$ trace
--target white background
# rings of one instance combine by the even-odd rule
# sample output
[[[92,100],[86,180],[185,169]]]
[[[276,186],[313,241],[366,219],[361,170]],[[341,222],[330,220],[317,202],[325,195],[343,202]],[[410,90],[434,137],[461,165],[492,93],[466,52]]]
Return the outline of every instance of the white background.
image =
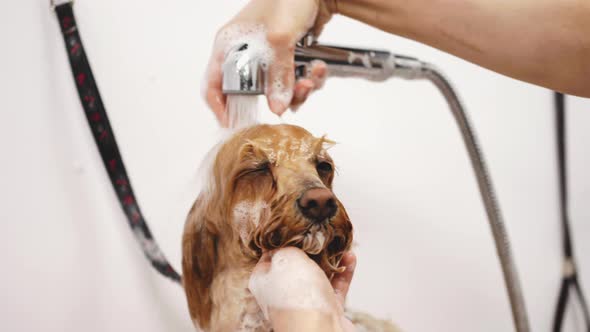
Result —
[[[144,259],[127,226],[101,164],[78,101],[57,23],[45,0],[3,1],[0,11],[0,263],[0,331],[192,331],[181,288],[156,274]],[[334,78],[295,115],[284,116],[284,122],[299,124],[319,135],[326,133],[340,144],[331,152],[340,170],[334,187],[355,223],[359,265],[348,301],[351,307],[394,320],[407,331],[512,331],[509,307],[485,214],[462,142],[444,100],[429,83],[394,80],[379,84]],[[141,206],[163,250],[178,269],[180,265],[180,238],[185,216],[197,193],[193,185],[199,162],[212,144],[218,126],[200,96],[200,85],[216,29],[229,19],[245,2],[188,0],[153,1],[77,0],[75,7],[81,33]],[[372,46],[416,56],[439,65],[456,85],[470,113],[488,161],[511,239],[527,301],[533,331],[549,331],[560,280],[561,262],[553,115],[550,92],[491,72],[428,47],[378,31],[339,16],[326,29],[322,40],[354,46]],[[590,294],[590,152],[590,99],[568,98],[568,124],[571,218],[585,293]],[[580,316],[568,315],[568,331],[577,331],[573,327]]]

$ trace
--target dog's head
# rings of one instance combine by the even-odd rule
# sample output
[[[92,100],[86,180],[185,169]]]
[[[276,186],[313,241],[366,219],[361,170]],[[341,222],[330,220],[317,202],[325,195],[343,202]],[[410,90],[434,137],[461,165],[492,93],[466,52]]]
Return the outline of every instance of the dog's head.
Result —
[[[316,138],[302,128],[289,125],[258,125],[238,132],[223,144],[218,151],[211,170],[211,184],[201,194],[189,214],[183,239],[183,260],[184,282],[192,317],[197,320],[202,328],[207,328],[211,311],[210,286],[217,272],[237,266],[253,267],[263,252],[287,246],[296,246],[307,252],[329,276],[338,269],[338,265],[343,253],[349,249],[352,241],[352,226],[344,208],[332,191],[335,165],[325,149],[333,143],[324,138]]]

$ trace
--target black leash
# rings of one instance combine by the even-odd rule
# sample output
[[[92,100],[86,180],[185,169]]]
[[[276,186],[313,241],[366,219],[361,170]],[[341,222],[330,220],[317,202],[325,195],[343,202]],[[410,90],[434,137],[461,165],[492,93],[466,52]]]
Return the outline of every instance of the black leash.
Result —
[[[57,15],[65,43],[71,68],[81,103],[91,131],[112,185],[133,233],[147,258],[158,272],[176,282],[180,283],[181,277],[171,266],[155,241],[141,212],[134,194],[108,118],[95,81],[79,34],[74,15],[71,1],[55,6],[54,10]]]
[[[569,222],[568,206],[566,148],[566,139],[565,134],[566,130],[565,117],[565,98],[563,94],[556,92],[554,94],[557,144],[559,181],[559,189],[563,246],[563,276],[553,322],[553,332],[560,332],[562,328],[564,316],[566,311],[569,294],[571,287],[577,296],[581,306],[587,331],[590,332],[590,316],[584,295],[579,283],[576,262],[575,262]]]

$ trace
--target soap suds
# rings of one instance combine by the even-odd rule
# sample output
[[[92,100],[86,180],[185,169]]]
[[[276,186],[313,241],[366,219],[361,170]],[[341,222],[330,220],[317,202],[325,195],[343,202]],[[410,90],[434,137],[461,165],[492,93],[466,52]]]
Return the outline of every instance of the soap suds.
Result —
[[[265,202],[259,201],[254,202],[248,201],[242,201],[235,205],[233,211],[233,221],[243,242],[247,243],[249,238],[250,232],[256,228],[260,223],[262,217],[269,205]]]
[[[282,80],[285,74],[278,69],[275,69],[278,71],[274,73],[274,78],[272,82],[266,81],[266,89],[269,93],[268,100],[279,102],[286,107],[290,104],[293,96],[293,91],[292,87],[285,86]]]
[[[325,236],[322,230],[321,229],[317,230],[312,230],[305,235],[302,246],[302,250],[311,255],[316,255],[320,253],[324,248],[325,240]]]
[[[294,254],[285,250],[274,253],[270,269],[266,274],[261,273],[251,276],[248,287],[256,298],[258,303],[264,305],[261,309],[268,320],[268,307],[280,309],[312,309],[329,311],[330,305],[325,297],[321,294],[321,290],[314,286],[318,283],[317,276],[306,269],[301,269],[301,264],[293,257],[289,257]],[[297,289],[294,292],[292,288]]]
[[[274,59],[274,52],[267,41],[266,34],[266,30],[262,24],[233,24],[228,26],[218,33],[214,45],[214,53],[226,55],[231,50],[244,44],[248,44],[248,49],[243,51],[249,53],[250,58],[258,58],[266,67]]]
[[[275,60],[275,54],[267,39],[267,32],[264,26],[259,24],[233,24],[222,30],[218,35],[214,46],[215,52],[222,52],[225,56],[231,51],[241,47],[242,45],[247,44],[248,48],[239,52],[247,52],[245,59],[256,59],[262,68],[266,77],[265,82],[265,88],[268,93],[269,100],[276,101],[286,106],[290,104],[293,94],[292,87],[285,86],[283,79],[285,75],[278,67],[273,73],[273,80],[269,82],[267,73],[268,69]]]
[[[276,165],[280,165],[282,162],[287,161],[304,160],[312,158],[316,153],[315,144],[315,139],[294,139],[291,137],[285,137],[273,144],[257,141],[259,147],[265,154],[270,162]]]

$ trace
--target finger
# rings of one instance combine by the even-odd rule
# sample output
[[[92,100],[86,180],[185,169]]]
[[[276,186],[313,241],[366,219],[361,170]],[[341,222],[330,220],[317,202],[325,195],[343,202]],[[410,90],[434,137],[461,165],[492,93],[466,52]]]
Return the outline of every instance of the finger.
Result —
[[[258,262],[254,268],[252,272],[252,275],[256,275],[265,274],[270,270],[271,264],[272,255],[268,252],[264,253],[263,254]]]
[[[325,24],[331,19],[333,13],[337,12],[336,0],[326,0],[324,1],[320,1],[320,5],[318,11],[314,25],[311,30],[315,36],[319,36],[321,33]]]
[[[271,262],[274,251],[267,251],[263,253],[259,261],[259,263],[262,263]]]
[[[293,96],[294,78],[294,57],[293,59],[294,46],[285,46],[284,42],[279,42],[283,45],[276,45],[277,42],[273,43],[271,40],[271,45],[275,51],[274,60],[269,64],[268,73],[268,79],[266,83],[266,89],[268,104],[272,112],[278,115],[282,115],[286,111],[290,104]]]
[[[325,62],[320,60],[313,60],[311,63],[310,78],[313,82],[316,90],[322,88],[325,82],[327,75],[328,71],[327,66]]]
[[[229,125],[229,121],[227,113],[225,108],[226,102],[225,97],[221,91],[221,89],[212,88],[208,88],[206,95],[206,99],[209,106],[214,113],[219,123],[222,127],[226,127]]]
[[[223,53],[213,54],[208,67],[206,77],[206,88],[204,92],[204,96],[207,103],[215,115],[221,126],[227,127],[228,123],[228,118],[226,110],[226,98],[222,91],[222,72],[221,65],[223,61]]]
[[[340,265],[345,267],[345,270],[341,273],[336,274],[332,279],[331,283],[336,295],[338,300],[342,306],[344,306],[346,298],[354,273],[356,266],[357,261],[356,256],[353,252],[346,252],[341,261]]]
[[[344,316],[341,317],[342,328],[344,332],[355,332],[356,330],[355,326],[354,325],[351,320]]]
[[[315,88],[315,84],[309,79],[299,79],[295,85],[293,99],[292,99],[290,108],[294,111],[303,103],[305,102],[309,95]]]

